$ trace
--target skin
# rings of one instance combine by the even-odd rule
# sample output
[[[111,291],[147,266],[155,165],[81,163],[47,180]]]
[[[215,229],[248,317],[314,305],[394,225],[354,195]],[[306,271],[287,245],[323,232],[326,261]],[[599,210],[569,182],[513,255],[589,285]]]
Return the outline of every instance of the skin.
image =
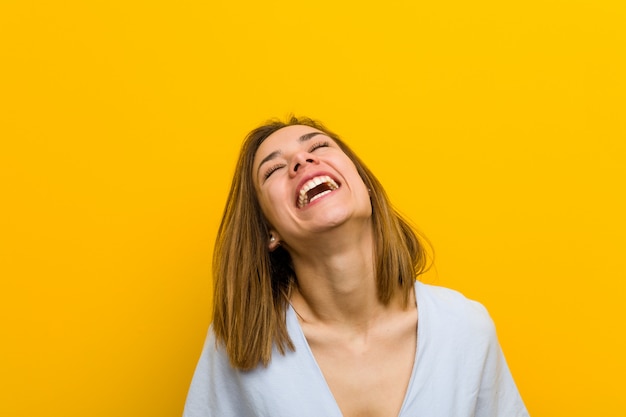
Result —
[[[299,317],[301,326],[316,360],[337,403],[345,417],[379,417],[398,416],[410,378],[416,350],[417,310],[414,299],[403,309],[399,293],[386,307],[377,298],[373,257],[372,212],[368,191],[352,162],[331,138],[311,127],[297,125],[283,128],[269,136],[258,149],[254,163],[254,183],[261,208],[270,225],[270,232],[275,239],[267,244],[272,251],[280,244],[291,254],[298,283],[293,292],[291,302]],[[329,175],[340,184],[339,188],[301,209],[296,204],[299,189],[306,179],[320,174]]]

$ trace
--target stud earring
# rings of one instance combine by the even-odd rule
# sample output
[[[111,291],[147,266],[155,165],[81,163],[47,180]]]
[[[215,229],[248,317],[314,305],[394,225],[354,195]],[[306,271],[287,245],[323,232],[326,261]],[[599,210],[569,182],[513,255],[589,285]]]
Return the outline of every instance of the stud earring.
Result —
[[[272,242],[272,243],[276,241],[274,240],[276,240],[274,236],[272,235],[270,238],[270,242]]]

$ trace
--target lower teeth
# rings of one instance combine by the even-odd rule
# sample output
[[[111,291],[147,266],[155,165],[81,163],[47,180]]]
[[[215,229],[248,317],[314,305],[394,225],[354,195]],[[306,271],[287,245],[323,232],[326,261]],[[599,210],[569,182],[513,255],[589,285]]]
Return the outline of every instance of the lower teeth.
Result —
[[[323,196],[326,195],[331,192],[331,190],[327,190],[320,193],[311,198],[308,203],[310,203]]]

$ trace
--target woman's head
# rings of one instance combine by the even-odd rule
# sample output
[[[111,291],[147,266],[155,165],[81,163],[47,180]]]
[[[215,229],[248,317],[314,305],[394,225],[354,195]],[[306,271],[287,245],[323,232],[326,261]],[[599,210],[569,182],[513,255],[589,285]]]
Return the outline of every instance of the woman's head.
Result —
[[[392,207],[381,184],[356,154],[334,133],[318,122],[308,118],[291,117],[285,122],[274,120],[251,131],[243,143],[216,242],[213,265],[215,282],[214,329],[219,340],[224,341],[234,366],[244,369],[254,367],[259,361],[268,364],[274,342],[281,352],[292,347],[284,323],[284,308],[291,287],[297,280],[293,270],[289,251],[285,246],[277,247],[270,241],[272,234],[287,233],[273,224],[281,213],[274,213],[263,197],[259,201],[259,190],[263,189],[265,181],[270,182],[290,171],[298,170],[298,163],[314,162],[316,155],[313,151],[301,161],[295,160],[288,167],[284,160],[272,164],[272,148],[260,153],[259,149],[268,138],[282,129],[293,126],[307,126],[307,129],[289,128],[294,131],[310,133],[312,138],[318,131],[333,141],[331,146],[343,151],[337,158],[347,157],[351,162],[359,180],[349,180],[361,197],[365,191],[365,205],[359,212],[371,218],[375,265],[379,298],[385,305],[398,290],[407,302],[416,275],[424,271],[426,266],[425,252],[415,232]],[[293,206],[306,204],[293,195]],[[259,343],[252,348],[251,340]],[[244,334],[247,341],[241,347]]]
[[[252,177],[260,207],[274,240],[270,245],[271,250],[279,240],[295,261],[300,255],[308,257],[317,246],[328,250],[329,237],[323,238],[324,232],[329,231],[334,235],[331,242],[338,242],[337,237],[340,232],[354,240],[358,231],[371,234],[371,204],[368,191],[354,163],[344,152],[336,141],[324,132],[306,125],[292,125],[281,128],[267,137],[257,150],[253,167]]]

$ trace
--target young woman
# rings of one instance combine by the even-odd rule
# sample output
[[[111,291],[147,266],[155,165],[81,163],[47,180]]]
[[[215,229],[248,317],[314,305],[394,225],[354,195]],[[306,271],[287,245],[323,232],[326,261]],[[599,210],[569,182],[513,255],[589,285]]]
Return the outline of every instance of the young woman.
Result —
[[[426,269],[426,255],[420,238],[392,207],[379,181],[339,137],[311,118],[292,118],[285,123],[274,121],[253,130],[244,142],[218,234],[213,261],[215,279],[213,321],[190,388],[184,412],[184,417],[327,417],[492,416],[511,417],[528,415],[502,355],[491,319],[483,306],[451,290],[425,285],[414,279]]]

